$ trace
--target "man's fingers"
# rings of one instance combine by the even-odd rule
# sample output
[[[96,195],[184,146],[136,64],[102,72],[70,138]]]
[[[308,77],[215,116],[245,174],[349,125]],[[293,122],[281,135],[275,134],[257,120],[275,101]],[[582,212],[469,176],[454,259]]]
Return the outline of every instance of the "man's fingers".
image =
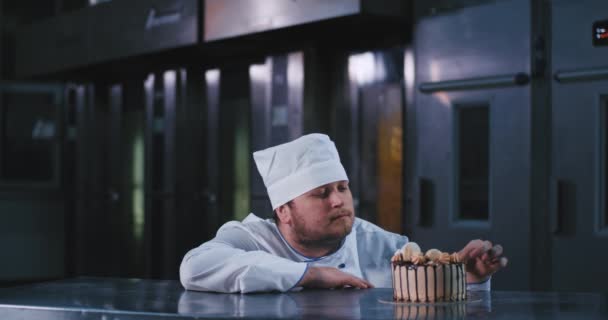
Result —
[[[362,289],[373,288],[373,285],[367,281],[359,278],[354,278],[357,279],[358,284],[359,284],[358,288]]]
[[[501,258],[493,260],[492,263],[485,265],[487,266],[489,270],[489,274],[492,274],[503,268],[507,266],[508,262],[508,259],[505,257],[501,257]]]
[[[484,241],[479,239],[477,240],[473,240],[468,243],[459,253],[460,256],[466,263],[469,259],[473,259],[481,256],[485,253],[492,248],[492,243],[488,241]]]
[[[332,267],[310,267],[304,276],[300,283],[302,287],[313,288],[342,288],[349,287],[365,289],[366,288],[371,288],[374,286],[367,281]]]
[[[481,260],[485,262],[486,263],[492,263],[496,262],[503,252],[503,249],[501,245],[494,245],[492,248],[485,253],[481,255]]]
[[[469,255],[471,252],[472,251],[478,248],[481,242],[481,240],[471,240],[459,253],[459,255],[461,259],[466,261],[467,260]]]
[[[497,244],[498,245],[494,245],[488,252],[490,258],[496,258],[501,256],[503,252],[503,249],[501,245]]]
[[[485,279],[502,268],[506,267],[508,263],[508,259],[502,256],[503,252],[502,246],[497,244],[497,245],[492,246],[492,242],[479,240],[473,240],[460,252],[461,256],[466,264],[467,276],[471,278],[473,282]],[[461,253],[466,253],[466,256]]]
[[[348,286],[360,289],[366,289],[371,287],[364,281],[360,279],[351,279],[348,282],[347,286]]]
[[[508,263],[508,259],[505,257],[501,257],[499,260],[500,267],[502,268],[506,267]]]
[[[363,279],[353,276],[349,276],[345,279],[344,280],[343,287],[349,286],[361,289],[373,288],[373,285],[367,281]]]

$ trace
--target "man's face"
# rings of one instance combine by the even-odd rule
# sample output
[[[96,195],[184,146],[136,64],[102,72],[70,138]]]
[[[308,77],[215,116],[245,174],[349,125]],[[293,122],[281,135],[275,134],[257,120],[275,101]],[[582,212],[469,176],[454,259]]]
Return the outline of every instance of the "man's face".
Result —
[[[322,245],[325,243],[333,243],[341,240],[351,232],[354,221],[354,212],[352,196],[348,185],[348,181],[337,181],[314,189],[294,199],[289,207],[289,211],[294,232],[300,242],[310,245]]]

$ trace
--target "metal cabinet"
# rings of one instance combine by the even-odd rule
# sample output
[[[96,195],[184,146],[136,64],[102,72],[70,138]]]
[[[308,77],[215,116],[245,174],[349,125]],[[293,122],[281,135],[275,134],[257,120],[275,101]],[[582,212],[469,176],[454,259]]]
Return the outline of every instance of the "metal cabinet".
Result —
[[[459,250],[470,240],[477,238],[487,239],[503,245],[510,258],[509,267],[493,280],[494,287],[504,289],[527,289],[530,282],[531,189],[530,180],[532,176],[531,153],[531,106],[529,81],[531,20],[529,2],[525,0],[513,0],[474,5],[461,9],[434,7],[430,5],[419,11],[414,38],[416,82],[415,106],[408,111],[407,145],[412,146],[413,174],[407,177],[407,191],[412,200],[407,208],[406,229],[410,239],[421,244],[423,249]]]
[[[607,145],[608,105],[608,46],[594,45],[597,35],[603,34],[601,24],[593,26],[599,21],[604,21],[604,30],[606,25],[608,5],[605,1],[589,0],[572,2],[555,0],[552,4],[552,26],[553,44],[551,49],[554,81],[552,85],[551,150],[552,159],[551,174],[551,225],[552,281],[553,289],[576,291],[604,290],[608,285],[608,281],[600,275],[605,274],[606,252],[608,245],[607,167],[608,153]]]

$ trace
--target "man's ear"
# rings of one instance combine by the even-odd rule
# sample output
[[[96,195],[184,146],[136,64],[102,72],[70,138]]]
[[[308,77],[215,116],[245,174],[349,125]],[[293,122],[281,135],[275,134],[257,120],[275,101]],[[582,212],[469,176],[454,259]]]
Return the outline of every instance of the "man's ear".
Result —
[[[286,225],[291,225],[291,209],[288,204],[284,204],[280,206],[275,210],[276,214],[281,223],[288,224]]]

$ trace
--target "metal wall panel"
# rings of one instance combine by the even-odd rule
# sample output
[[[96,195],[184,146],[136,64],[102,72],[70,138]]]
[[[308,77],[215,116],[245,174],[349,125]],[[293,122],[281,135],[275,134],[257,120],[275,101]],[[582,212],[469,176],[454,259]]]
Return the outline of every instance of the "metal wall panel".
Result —
[[[361,17],[366,16],[389,17],[405,17],[408,5],[407,1],[395,0],[334,0],[330,1],[316,0],[295,1],[275,0],[256,1],[252,0],[204,0],[204,20],[203,41],[213,41],[286,28],[346,17]]]
[[[271,133],[271,126],[268,124],[271,122],[270,103],[271,84],[270,86],[272,60],[268,57],[263,64],[252,64],[249,69],[252,117],[251,126],[251,152],[262,150],[270,146],[268,140]],[[258,170],[253,160],[250,166],[251,200],[252,212],[271,216],[272,209],[262,177],[257,171]]]
[[[156,53],[165,50],[198,44],[199,38],[199,0],[158,0],[150,1],[138,0],[125,2],[121,1],[113,1],[67,13],[22,28],[17,35],[17,65],[16,72],[19,77],[26,77],[61,72],[94,64],[139,55]]]
[[[204,152],[208,155],[205,168],[206,182],[205,188],[203,194],[207,201],[206,211],[207,233],[210,235],[214,234],[220,224],[220,220],[221,209],[219,205],[220,180],[219,167],[221,162],[219,155],[219,114],[220,84],[221,74],[219,69],[214,69],[205,71],[205,94],[204,101],[206,117],[203,126],[206,128],[205,133],[205,147]]]
[[[177,273],[179,260],[176,250],[177,236],[179,232],[176,227],[179,217],[176,211],[176,163],[175,144],[176,124],[175,120],[177,108],[181,108],[184,98],[181,89],[185,84],[185,75],[178,70],[167,70],[149,74],[145,82],[146,106],[146,121],[148,138],[146,142],[146,179],[147,183],[146,198],[146,220],[147,230],[146,241],[150,247],[148,253],[150,260],[149,267],[153,276],[166,278],[171,277]]]
[[[249,152],[247,145],[248,144],[250,123],[247,119],[250,108],[249,73],[246,65],[242,64],[221,69],[220,79],[218,113],[218,146],[214,154],[218,157],[218,165],[216,169],[220,178],[218,182],[219,190],[219,224],[232,220],[241,220],[247,215],[249,208],[238,208],[243,203],[237,203],[239,199],[249,202],[249,191],[246,192],[245,199],[239,198],[242,194],[240,187],[248,189],[248,185],[239,184],[242,175],[249,175],[248,170],[244,169],[248,167],[250,161],[243,162],[242,154]],[[238,145],[240,149],[236,150]]]
[[[337,49],[320,46],[305,51],[305,66],[304,133],[313,132],[323,132],[328,134],[335,142],[343,164],[349,176],[350,186],[357,216],[377,223],[382,227],[394,232],[403,233],[404,210],[403,173],[406,160],[403,148],[404,100],[404,46],[396,46],[355,50],[346,48]]]
[[[90,9],[90,19],[89,23],[91,44],[90,57],[91,62],[98,63],[137,55],[155,53],[163,50],[197,44],[199,36],[199,0],[162,0],[146,1],[141,0],[137,1],[114,1],[98,5]]]
[[[313,60],[316,64],[307,66],[307,96],[305,123],[306,130],[327,132],[335,143],[349,178],[349,184],[357,217],[376,223],[388,230],[403,234],[403,175],[404,161],[402,144],[404,111],[403,70],[404,48],[400,46],[386,48],[376,48],[365,51],[344,50],[332,51],[319,48],[308,53],[307,61]],[[308,97],[312,93],[315,97]]]
[[[608,14],[605,13],[606,7],[605,1],[597,0],[569,1],[564,0],[552,0],[552,11],[554,19],[552,21],[552,31],[553,35],[552,44],[552,53],[551,57],[554,71],[558,72],[577,71],[589,69],[598,69],[605,68],[607,65],[605,57],[608,56],[608,46],[593,46],[593,23],[597,21],[608,19]],[[567,16],[571,18],[566,20]]]
[[[260,150],[295,139],[302,135],[304,115],[303,105],[304,93],[304,52],[293,52],[293,53],[274,55],[267,58],[264,64],[255,64],[250,67],[252,121],[251,126],[251,145],[252,151]],[[251,196],[252,212],[264,217],[272,217],[272,208],[266,192],[266,189],[253,161],[251,167]]]
[[[176,227],[177,231],[174,256],[179,263],[187,251],[213,236],[216,230],[208,230],[210,211],[209,205],[211,201],[206,192],[208,183],[207,176],[207,163],[212,157],[206,151],[207,124],[208,114],[204,104],[205,90],[204,72],[198,68],[177,70],[180,81],[176,84],[175,133],[175,186],[176,194],[175,211]],[[177,274],[171,274],[171,278],[177,277]]]
[[[204,0],[204,41],[210,41],[239,36],[297,25],[360,13],[360,0],[343,0],[335,1],[313,0],[301,1],[267,0],[262,2],[254,0]]]
[[[89,12],[85,10],[79,10],[64,15],[58,16],[24,27],[17,32],[16,41],[16,73],[19,77],[50,73],[85,65],[90,62],[89,51],[90,40],[88,32]]]
[[[452,12],[443,12],[433,16],[432,22],[428,23],[424,20],[420,21],[415,36],[415,51],[426,50],[422,54],[417,54],[416,58],[422,60],[417,65],[417,74],[421,82],[431,82],[482,77],[490,75],[505,75],[518,72],[523,72],[529,70],[529,59],[516,59],[512,57],[528,57],[530,48],[529,32],[530,24],[530,16],[525,14],[529,12],[527,4],[514,5],[512,1],[501,1],[496,3],[471,7]],[[504,16],[497,17],[496,12],[505,12]],[[427,48],[435,48],[439,50],[427,50]],[[455,32],[455,27],[460,32]]]

